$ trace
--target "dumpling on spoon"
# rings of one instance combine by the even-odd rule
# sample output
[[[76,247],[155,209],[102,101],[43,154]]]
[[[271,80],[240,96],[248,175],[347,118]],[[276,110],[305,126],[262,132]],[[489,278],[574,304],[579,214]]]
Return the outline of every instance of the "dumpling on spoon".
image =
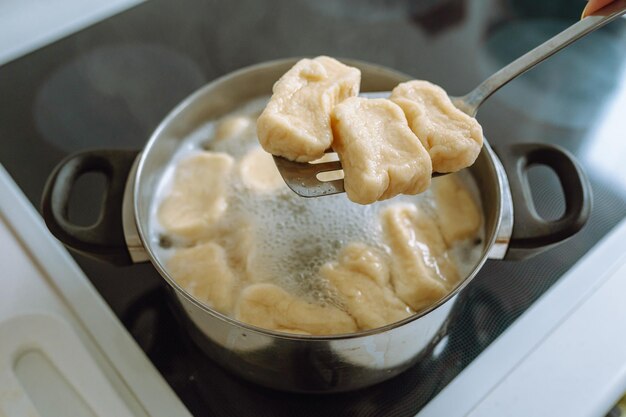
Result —
[[[400,84],[393,89],[390,99],[401,107],[405,114],[410,128],[420,140],[430,155],[434,172],[443,173],[454,172],[473,164],[481,150],[483,139],[482,128],[475,118],[469,116],[454,106],[446,92],[439,86],[423,80],[414,80]]]
[[[330,57],[322,56],[312,59],[303,59],[299,61],[274,84],[272,97],[257,121],[257,134],[262,147],[269,153],[300,162],[309,162],[320,158],[324,155],[324,151],[330,147],[333,140],[330,122],[330,114],[334,106],[347,98],[358,95],[360,83],[360,71],[356,68],[345,65]]]
[[[421,142],[410,129],[401,108],[388,99],[368,99],[357,97],[346,100],[335,107],[332,114],[332,121],[334,136],[333,148],[339,156],[344,173],[344,185],[349,199],[359,204],[368,204],[393,197],[399,194],[417,194],[426,190],[431,182],[432,167],[430,157]]]

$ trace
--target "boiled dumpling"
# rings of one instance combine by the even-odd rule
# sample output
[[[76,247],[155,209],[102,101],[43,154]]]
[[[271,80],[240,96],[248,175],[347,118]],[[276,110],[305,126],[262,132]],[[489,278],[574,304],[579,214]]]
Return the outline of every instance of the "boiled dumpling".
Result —
[[[323,335],[355,332],[357,328],[354,318],[336,307],[328,305],[324,306],[308,302],[289,293],[276,285],[268,283],[252,284],[244,289],[237,304],[235,316],[238,320],[263,328],[290,333],[318,335]]]
[[[459,278],[456,266],[448,256],[447,247],[436,223],[429,215],[415,205],[407,204],[398,204],[385,208],[381,214],[381,218],[385,239],[391,251],[391,259],[392,283],[397,296],[416,311],[420,311],[446,295],[457,282]]]
[[[334,136],[333,149],[337,151],[343,166],[345,188],[349,199],[360,204],[368,204],[393,197],[399,194],[417,194],[426,190],[430,184],[432,169],[431,161],[427,151],[409,127],[401,108],[388,99],[367,99],[355,97],[346,100],[336,106],[332,114],[332,121]]]
[[[334,106],[347,98],[358,94],[360,82],[360,70],[347,66],[330,57],[321,56],[313,59],[303,59],[299,61],[274,84],[272,97],[257,121],[257,132],[260,143],[267,152],[300,162],[312,161],[323,156],[325,150],[330,147],[333,139],[330,122],[330,115]]]
[[[188,291],[191,295],[220,312],[228,314],[232,311],[234,299],[234,290],[236,283],[236,278],[228,264],[227,254],[221,246],[213,242],[209,242],[194,247],[177,249],[167,262],[168,270],[176,282]]]
[[[215,239],[227,252],[230,266],[240,279],[242,283],[261,282],[274,278],[267,273],[268,269],[263,259],[259,254],[258,244],[260,240],[258,236],[258,226],[254,219],[243,215],[233,216],[230,221],[223,224],[216,230]]]
[[[216,126],[214,136],[214,141],[225,141],[240,136],[250,128],[252,128],[253,122],[251,118],[243,116],[230,116],[221,120]]]
[[[433,171],[441,173],[453,172],[472,165],[480,152],[483,140],[482,128],[475,118],[469,116],[454,106],[447,94],[442,88],[426,81],[414,80],[402,83],[393,89],[390,99],[399,105],[405,113],[410,127],[424,145],[431,157]]]
[[[460,180],[453,175],[448,175],[437,179],[433,182],[432,189],[437,210],[436,220],[443,237],[448,246],[457,241],[475,237],[480,228],[482,221],[480,210],[469,191]]]
[[[242,181],[246,188],[253,191],[261,193],[267,193],[275,191],[283,187],[287,187],[274,162],[272,155],[260,148],[255,148],[247,153],[240,162],[239,170]]]
[[[398,321],[411,315],[413,311],[402,301],[396,296],[391,287],[389,266],[385,254],[376,249],[360,243],[354,243],[345,247],[339,255],[339,261],[325,264],[321,269],[321,275],[328,280],[337,293],[340,301],[345,307],[347,311],[356,321],[360,329],[370,329],[380,327]]]
[[[227,207],[227,202],[225,192],[229,175],[231,171],[234,161],[232,157],[224,153],[202,152],[191,156],[179,162],[176,168],[170,192],[160,205],[158,209],[158,220],[165,230],[174,235],[194,241],[205,239],[211,235],[213,225],[222,215]]]

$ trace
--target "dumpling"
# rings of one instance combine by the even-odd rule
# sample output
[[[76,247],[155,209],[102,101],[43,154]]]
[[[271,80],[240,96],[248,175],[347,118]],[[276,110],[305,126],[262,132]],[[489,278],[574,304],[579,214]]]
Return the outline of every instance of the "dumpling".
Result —
[[[436,223],[429,215],[415,205],[407,204],[397,204],[384,209],[381,214],[381,220],[385,239],[391,251],[391,280],[397,296],[415,311],[420,311],[446,295],[458,281],[459,275],[456,266],[448,256],[446,251],[447,247]]]
[[[277,190],[283,187],[287,187],[274,162],[272,155],[260,148],[255,148],[247,153],[242,159],[239,166],[239,172],[243,183],[246,188],[261,193],[269,193]]]
[[[447,94],[442,88],[426,81],[415,80],[402,83],[393,89],[390,99],[400,106],[405,114],[410,128],[415,133],[429,153],[432,160],[432,171],[441,173],[454,172],[472,165],[480,152],[483,141],[482,128],[475,118],[469,116],[454,106]]]
[[[386,99],[368,99],[355,97],[346,100],[336,106],[332,114],[332,121],[334,136],[333,148],[339,155],[344,173],[344,185],[349,199],[359,204],[368,204],[393,197],[399,194],[417,194],[426,190],[431,183],[432,165],[428,153],[415,135],[409,128],[404,114],[399,106]]]
[[[243,116],[230,116],[221,120],[217,125],[215,129],[214,138],[215,141],[223,141],[237,137],[247,131],[253,125],[253,121],[251,118]]]
[[[437,211],[436,220],[444,240],[450,246],[457,241],[475,237],[482,224],[482,219],[480,210],[469,191],[460,180],[453,175],[447,175],[434,180],[432,184],[432,188]]]
[[[234,302],[234,289],[236,285],[236,278],[229,266],[227,254],[221,246],[211,241],[194,247],[177,249],[167,262],[167,268],[174,280],[187,290],[191,295],[218,311],[225,314],[231,313]]]
[[[201,240],[210,236],[214,224],[222,215],[227,208],[226,191],[227,180],[235,160],[226,153],[203,152],[189,157],[178,164],[175,171],[170,193],[161,203],[158,209],[158,220],[165,230],[177,237],[181,237],[194,241]]]
[[[323,266],[320,271],[321,275],[329,281],[338,294],[340,300],[348,312],[356,321],[360,329],[370,329],[380,327],[403,319],[413,314],[412,310],[396,296],[391,287],[389,266],[385,254],[376,249],[360,243],[354,243],[345,247],[339,255],[338,262],[328,263]]]
[[[290,294],[278,286],[268,283],[252,284],[243,290],[236,307],[235,318],[249,324],[268,329],[290,333],[318,335],[324,335],[355,332],[357,328],[355,321],[351,316],[334,306],[323,306],[311,303]]]
[[[330,148],[333,139],[330,122],[330,114],[334,106],[347,98],[358,94],[360,82],[360,70],[347,66],[330,57],[321,56],[313,59],[303,59],[299,61],[274,84],[272,97],[257,121],[257,132],[260,143],[267,152],[300,162],[308,162],[322,157],[326,149]]]
[[[215,232],[215,241],[221,245],[225,250],[228,256],[229,264],[242,283],[262,282],[274,278],[269,273],[263,258],[259,254],[258,244],[263,241],[258,238],[258,225],[253,217],[241,215],[231,216],[228,222],[224,222]]]

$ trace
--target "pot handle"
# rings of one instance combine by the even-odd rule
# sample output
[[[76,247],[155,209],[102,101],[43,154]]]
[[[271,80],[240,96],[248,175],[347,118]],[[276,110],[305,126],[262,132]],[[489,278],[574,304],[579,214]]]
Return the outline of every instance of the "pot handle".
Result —
[[[135,150],[93,150],[72,154],[59,163],[49,177],[44,189],[41,206],[43,217],[49,229],[55,237],[68,247],[84,255],[119,265],[130,265],[132,262],[124,236],[122,218],[122,210],[125,188],[129,173],[139,152]],[[98,218],[94,224],[87,226],[80,226],[72,223],[68,218],[68,204],[75,183],[83,174],[96,172],[104,174],[107,182],[105,194]]]
[[[514,260],[526,259],[544,251],[577,233],[586,223],[590,215],[592,204],[591,186],[581,167],[570,153],[560,147],[544,144],[515,144],[495,148],[507,174],[513,202],[514,224],[510,243],[505,259]],[[558,220],[545,220],[536,212],[527,173],[530,166],[544,165],[552,169],[559,179],[565,198],[565,212]]]

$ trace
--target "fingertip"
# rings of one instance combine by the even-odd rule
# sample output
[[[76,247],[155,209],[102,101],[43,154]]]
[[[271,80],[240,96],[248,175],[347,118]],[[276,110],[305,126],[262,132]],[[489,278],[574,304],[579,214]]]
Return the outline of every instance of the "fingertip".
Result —
[[[589,3],[587,3],[584,8],[581,14],[580,20],[586,17],[588,13]]]

